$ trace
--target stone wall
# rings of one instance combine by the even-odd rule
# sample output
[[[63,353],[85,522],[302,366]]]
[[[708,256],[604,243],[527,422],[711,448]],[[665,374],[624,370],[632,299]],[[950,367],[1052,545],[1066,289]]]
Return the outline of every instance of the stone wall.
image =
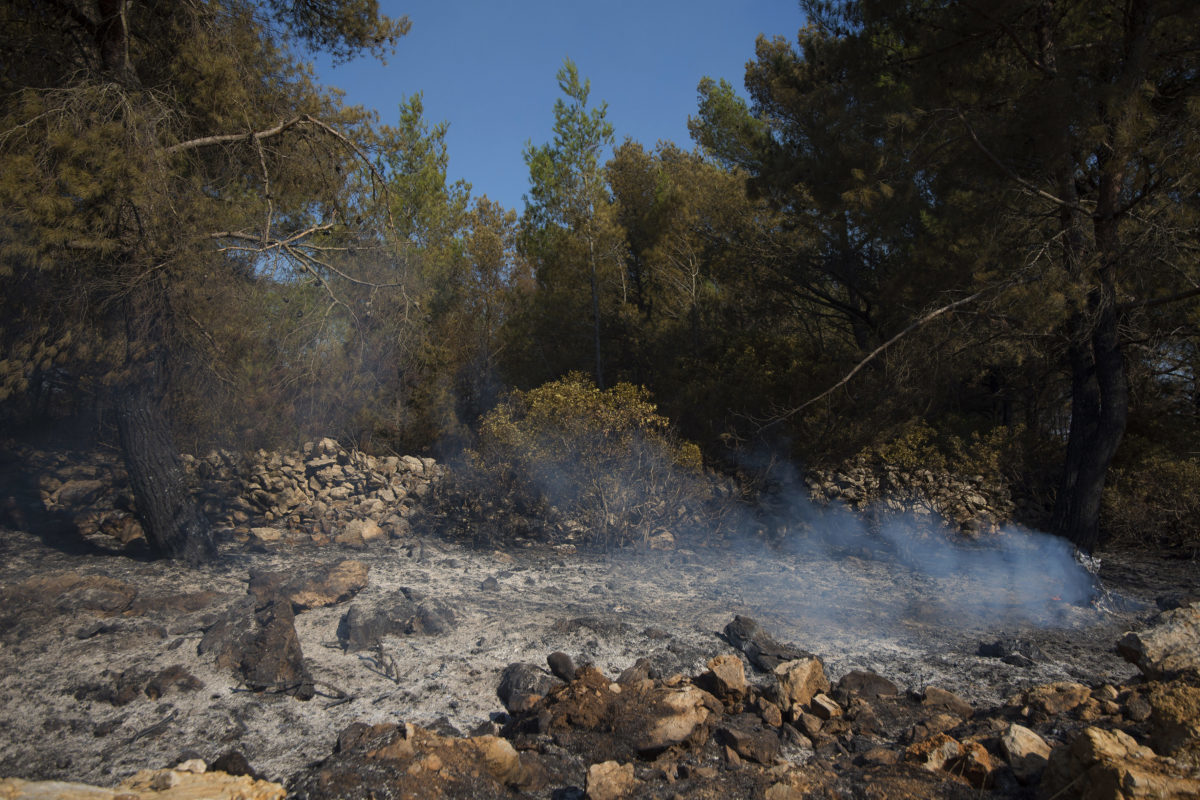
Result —
[[[818,502],[839,502],[856,511],[878,510],[928,518],[933,522],[946,525],[968,534],[987,533],[1012,520],[1015,508],[1009,488],[1001,482],[989,480],[982,475],[964,476],[924,469],[905,470],[893,465],[881,464],[860,456],[834,469],[813,471],[806,475],[805,482],[813,499]]]
[[[261,450],[247,456],[217,449],[202,456],[182,455],[185,468],[191,473],[202,508],[216,527],[241,540],[254,539],[263,543],[306,540],[321,544],[331,541],[357,546],[377,539],[407,536],[410,516],[446,470],[432,459],[412,456],[374,456],[344,448],[331,438],[305,444],[299,451],[270,452]],[[12,507],[31,500],[61,522],[73,524],[85,536],[109,536],[127,545],[143,537],[124,468],[118,455],[113,451],[55,452],[18,448],[17,455],[32,486],[23,498],[19,489],[8,489]],[[13,513],[7,524],[19,524],[22,515]]]

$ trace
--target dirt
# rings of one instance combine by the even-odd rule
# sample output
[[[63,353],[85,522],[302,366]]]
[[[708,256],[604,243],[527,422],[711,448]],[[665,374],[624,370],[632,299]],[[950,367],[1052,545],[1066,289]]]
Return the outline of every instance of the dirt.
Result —
[[[467,733],[504,716],[496,689],[505,666],[521,660],[545,667],[547,655],[558,650],[613,677],[645,656],[659,673],[700,674],[708,658],[734,650],[717,635],[736,614],[752,616],[777,639],[821,655],[832,681],[854,669],[878,672],[908,691],[942,686],[979,707],[997,705],[1024,687],[1059,681],[1119,684],[1137,672],[1114,652],[1117,638],[1152,615],[1159,594],[1197,590],[1196,562],[1118,553],[1103,558],[1098,576],[1104,589],[1085,602],[1060,600],[1047,584],[1037,602],[951,574],[941,579],[870,552],[813,555],[747,546],[591,555],[529,545],[506,552],[470,550],[414,525],[413,537],[357,548],[279,545],[273,549],[221,540],[222,559],[201,569],[129,557],[99,546],[82,549],[20,531],[0,530],[0,775],[32,779],[67,779],[109,786],[141,769],[167,767],[191,755],[211,760],[236,749],[264,776],[281,781],[329,754],[347,725],[413,723],[432,730]],[[221,611],[245,598],[251,571],[305,572],[349,558],[369,564],[368,586],[351,600],[298,613],[294,624],[317,695],[307,702],[281,693],[251,692],[196,648]],[[338,623],[352,605],[372,606],[401,591],[451,608],[455,625],[440,635],[388,635],[379,649],[347,652],[337,642]],[[1012,636],[1035,646],[1039,659],[1025,667],[977,654],[981,644]]]

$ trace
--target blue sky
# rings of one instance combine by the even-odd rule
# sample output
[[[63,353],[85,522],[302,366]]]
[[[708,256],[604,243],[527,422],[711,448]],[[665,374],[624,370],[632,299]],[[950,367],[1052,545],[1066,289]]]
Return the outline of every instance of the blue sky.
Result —
[[[535,0],[505,3],[482,0],[381,0],[382,11],[391,16],[408,15],[413,26],[385,67],[368,58],[335,68],[319,58],[316,65],[321,82],[345,90],[348,101],[376,109],[384,122],[394,122],[402,98],[422,91],[428,121],[447,121],[451,179],[467,179],[475,197],[484,194],[510,208],[521,210],[529,179],[522,152],[528,140],[538,145],[551,139],[554,100],[560,95],[554,75],[569,56],[591,82],[591,103],[606,101],[618,144],[628,136],[651,148],[661,138],[691,148],[685,121],[696,109],[696,86],[702,77],[725,78],[741,89],[745,63],[752,58],[758,34],[794,39],[804,20],[796,0],[652,0],[579,3],[575,0]]]

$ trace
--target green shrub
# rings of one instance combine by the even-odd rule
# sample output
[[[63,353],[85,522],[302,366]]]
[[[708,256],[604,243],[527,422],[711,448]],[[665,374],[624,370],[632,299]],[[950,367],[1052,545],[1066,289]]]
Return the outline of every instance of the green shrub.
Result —
[[[698,446],[677,438],[644,389],[623,383],[602,392],[585,377],[576,373],[526,392],[514,392],[482,420],[477,443],[460,475],[459,489],[477,493],[481,508],[496,521],[501,534],[531,527],[514,519],[538,520],[578,534],[584,542],[606,547],[647,542],[657,531],[680,533],[682,528],[699,523],[700,507],[706,492]]]

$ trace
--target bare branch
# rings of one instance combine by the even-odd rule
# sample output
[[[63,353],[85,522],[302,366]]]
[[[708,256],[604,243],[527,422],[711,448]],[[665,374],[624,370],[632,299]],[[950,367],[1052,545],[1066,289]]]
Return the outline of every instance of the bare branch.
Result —
[[[260,142],[265,139],[277,136],[296,126],[313,119],[306,115],[289,120],[275,127],[255,132],[208,136],[181,142],[165,148],[165,152],[169,154],[209,146],[244,141]]]
[[[1094,213],[1077,204],[1062,199],[1038,187],[1029,181],[1016,174],[1012,169],[1007,166],[984,145],[961,110],[956,109],[955,113],[965,126],[970,137],[979,150],[1011,179],[1027,190],[1042,198],[1061,206],[1090,216]]]

